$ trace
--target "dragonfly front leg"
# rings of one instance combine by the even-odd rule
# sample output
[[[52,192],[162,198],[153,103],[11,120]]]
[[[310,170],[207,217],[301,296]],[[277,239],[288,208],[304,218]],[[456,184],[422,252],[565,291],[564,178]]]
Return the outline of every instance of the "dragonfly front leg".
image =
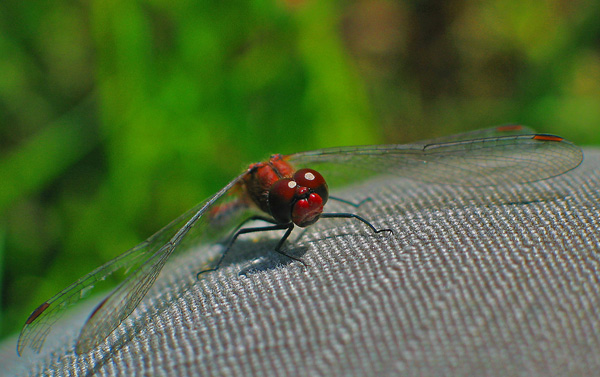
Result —
[[[287,254],[280,250],[282,246],[289,236],[294,228],[293,222],[288,224],[276,224],[268,226],[254,227],[238,229],[229,241],[225,250],[214,267],[201,271],[197,275],[198,279],[203,273],[212,272],[218,270],[228,251],[229,251],[233,244],[240,235],[264,231],[269,231],[287,229],[275,248],[275,251],[291,259],[299,262],[306,266],[306,263],[300,259]],[[259,217],[254,217],[253,220],[262,220],[274,223],[273,220]],[[248,219],[241,224],[248,222]]]

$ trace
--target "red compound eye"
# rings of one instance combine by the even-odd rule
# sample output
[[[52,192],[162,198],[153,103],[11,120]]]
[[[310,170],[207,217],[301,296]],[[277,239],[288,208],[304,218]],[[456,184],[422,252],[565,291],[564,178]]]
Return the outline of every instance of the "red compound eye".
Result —
[[[301,169],[296,172],[293,177],[293,180],[297,182],[300,187],[306,187],[310,189],[315,193],[319,195],[323,201],[323,205],[327,202],[328,198],[328,188],[327,184],[321,174],[314,170],[305,168],[306,169]]]
[[[281,179],[272,185],[269,191],[268,204],[271,214],[276,221],[282,223],[288,223],[293,220],[291,218],[292,206],[295,200],[296,191],[298,185],[294,180],[285,178],[287,179]]]

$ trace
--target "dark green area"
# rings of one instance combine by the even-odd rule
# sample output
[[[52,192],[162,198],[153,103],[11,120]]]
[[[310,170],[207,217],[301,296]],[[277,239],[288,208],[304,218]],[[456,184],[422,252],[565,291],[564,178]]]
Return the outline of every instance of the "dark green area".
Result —
[[[286,153],[329,146],[410,141],[513,122],[524,123],[540,131],[559,134],[581,144],[600,143],[600,2],[491,1],[404,2],[362,1],[353,3],[282,0],[242,2],[156,1],[152,2],[5,0],[0,5],[0,335],[16,333],[31,310],[81,276],[141,241],[172,219],[219,189],[251,162],[261,160],[272,153]]]

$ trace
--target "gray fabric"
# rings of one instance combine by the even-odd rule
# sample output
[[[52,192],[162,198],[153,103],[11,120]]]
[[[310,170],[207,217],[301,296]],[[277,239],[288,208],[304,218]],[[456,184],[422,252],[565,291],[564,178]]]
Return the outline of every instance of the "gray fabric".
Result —
[[[374,234],[360,222],[349,219],[323,219],[305,231],[295,230],[285,251],[303,259],[309,266],[290,261],[271,251],[278,234],[249,236],[237,243],[221,269],[198,282],[195,277],[203,258],[189,254],[171,262],[139,308],[97,350],[77,357],[73,352],[76,335],[94,303],[77,306],[75,316],[62,321],[38,357],[18,359],[15,355],[16,338],[6,340],[0,349],[3,371],[9,375],[64,375],[275,376],[279,375],[324,376],[468,375],[485,376],[596,376],[600,367],[600,285],[600,214],[600,149],[586,149],[584,163],[574,171],[554,179],[515,187],[472,188],[424,185],[385,177],[342,193],[343,197],[358,201],[366,197],[373,198],[357,209],[335,202],[327,210],[355,211],[372,221],[377,228],[393,228],[393,233]]]

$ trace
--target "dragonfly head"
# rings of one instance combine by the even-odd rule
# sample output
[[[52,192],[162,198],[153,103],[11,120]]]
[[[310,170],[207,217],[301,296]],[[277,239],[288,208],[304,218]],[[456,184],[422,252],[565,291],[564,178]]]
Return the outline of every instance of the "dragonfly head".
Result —
[[[323,207],[328,199],[328,187],[323,177],[317,171],[310,169],[301,169],[296,171],[292,178],[288,178],[280,179],[272,185],[269,191],[269,209],[271,214],[275,220],[281,223],[287,223],[292,222],[301,227],[306,227],[316,222],[323,211]]]

